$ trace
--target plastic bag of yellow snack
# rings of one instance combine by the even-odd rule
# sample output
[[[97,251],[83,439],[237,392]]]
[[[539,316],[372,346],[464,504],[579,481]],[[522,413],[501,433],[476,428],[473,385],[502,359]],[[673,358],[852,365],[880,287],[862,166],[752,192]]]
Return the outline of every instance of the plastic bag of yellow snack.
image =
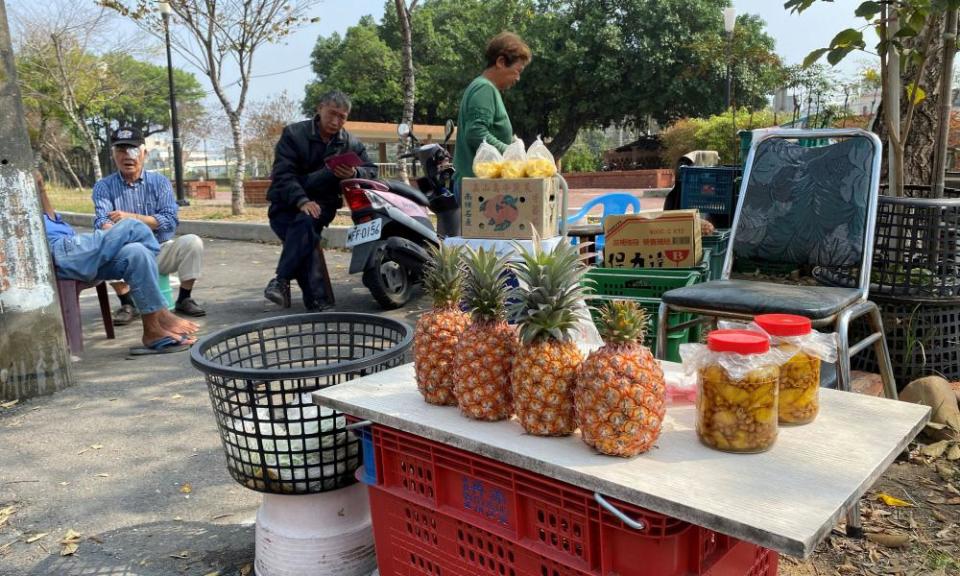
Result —
[[[503,158],[499,151],[493,146],[486,142],[482,142],[475,155],[472,166],[475,177],[488,179],[500,177],[503,163]]]
[[[513,179],[524,178],[526,174],[526,160],[527,160],[524,142],[520,139],[515,137],[513,142],[508,146],[503,155],[504,162],[501,172],[501,177],[507,179]]]
[[[525,173],[528,178],[548,178],[553,176],[557,173],[555,160],[552,154],[539,137],[530,146],[526,153],[527,160],[525,167]]]

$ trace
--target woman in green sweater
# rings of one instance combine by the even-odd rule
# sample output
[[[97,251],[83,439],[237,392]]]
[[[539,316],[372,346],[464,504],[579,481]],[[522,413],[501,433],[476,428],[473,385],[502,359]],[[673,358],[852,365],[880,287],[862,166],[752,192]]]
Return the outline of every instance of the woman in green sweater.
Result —
[[[516,33],[503,32],[488,40],[485,52],[486,69],[467,86],[461,100],[458,116],[454,166],[456,170],[454,192],[459,201],[461,178],[474,176],[472,166],[474,156],[484,140],[502,152],[513,139],[513,129],[500,93],[511,87],[519,81],[522,72],[533,57],[528,46]]]

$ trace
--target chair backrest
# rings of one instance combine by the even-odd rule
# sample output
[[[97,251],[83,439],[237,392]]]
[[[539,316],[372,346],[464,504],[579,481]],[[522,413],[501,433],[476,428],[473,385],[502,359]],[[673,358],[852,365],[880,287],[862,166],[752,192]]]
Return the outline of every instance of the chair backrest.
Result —
[[[632,207],[632,213],[638,213],[641,209],[641,204],[639,199],[632,195],[624,192],[617,192],[603,195],[589,200],[581,209],[578,213],[572,216],[567,219],[568,224],[573,224],[586,216],[592,209],[598,205],[602,205],[603,209],[602,219],[612,215],[617,215],[626,214],[628,209]]]
[[[732,230],[730,245],[724,264],[723,277],[728,279],[734,258],[747,258],[754,261],[831,267],[859,266],[860,276],[858,287],[866,298],[873,247],[878,196],[882,145],[876,135],[859,129],[834,129],[812,130],[779,129],[756,134],[749,153]],[[826,139],[834,143],[819,147],[804,147],[799,140]]]

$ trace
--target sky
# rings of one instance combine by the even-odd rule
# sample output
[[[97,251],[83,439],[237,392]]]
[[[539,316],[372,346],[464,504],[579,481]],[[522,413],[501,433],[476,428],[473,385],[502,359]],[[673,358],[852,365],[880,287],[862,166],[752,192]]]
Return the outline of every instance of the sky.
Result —
[[[310,65],[310,54],[318,35],[328,36],[335,32],[342,34],[363,16],[368,14],[379,20],[383,14],[385,0],[322,0],[315,9],[314,15],[320,18],[319,22],[305,26],[289,37],[281,44],[264,46],[255,56],[253,74],[256,78],[252,81],[248,96],[250,101],[267,100],[285,90],[294,101],[302,100],[305,85],[314,77]],[[817,2],[801,15],[791,14],[783,8],[783,0],[732,0],[738,14],[748,13],[759,15],[767,24],[767,31],[776,41],[776,50],[788,65],[800,63],[807,54],[814,49],[827,46],[834,35],[843,28],[860,26],[863,21],[854,17],[853,12],[860,0],[837,0],[833,3]],[[870,57],[864,54],[853,54],[837,67],[841,75],[854,75],[861,62],[868,61]],[[209,89],[209,81],[175,54],[174,64],[196,73],[202,84]],[[15,14],[18,6],[31,4],[34,0],[7,0],[7,7]],[[236,80],[236,75],[225,73],[225,81]],[[117,25],[128,26],[133,32],[134,26],[121,20]],[[868,47],[876,41],[867,40]],[[210,104],[216,103],[211,94]]]

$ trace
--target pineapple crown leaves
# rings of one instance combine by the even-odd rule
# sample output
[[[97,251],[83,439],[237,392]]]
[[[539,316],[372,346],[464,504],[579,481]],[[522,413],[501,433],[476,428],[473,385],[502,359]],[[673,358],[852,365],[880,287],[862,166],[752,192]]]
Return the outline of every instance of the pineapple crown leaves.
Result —
[[[582,304],[585,289],[580,281],[586,270],[580,250],[564,240],[551,252],[546,252],[541,248],[539,235],[534,230],[533,249],[528,251],[518,243],[514,243],[521,258],[513,267],[520,285],[511,295],[517,300],[511,307],[511,315],[519,320],[521,340],[525,345],[539,339],[550,339],[566,342],[571,339],[573,330],[578,322],[589,318],[587,307]]]
[[[628,300],[615,300],[607,303],[600,311],[600,316],[598,324],[598,330],[605,343],[609,345],[643,344],[645,333],[649,318],[645,310],[634,301]]]
[[[507,279],[504,273],[507,269],[507,255],[498,256],[495,251],[481,248],[475,251],[467,245],[463,260],[466,270],[466,292],[465,301],[475,321],[495,321],[504,320],[506,316],[505,305],[508,293]]]
[[[439,309],[458,306],[463,295],[464,279],[461,247],[442,244],[438,246],[429,246],[429,251],[431,258],[426,264],[424,272],[424,289],[431,295],[434,309]]]

